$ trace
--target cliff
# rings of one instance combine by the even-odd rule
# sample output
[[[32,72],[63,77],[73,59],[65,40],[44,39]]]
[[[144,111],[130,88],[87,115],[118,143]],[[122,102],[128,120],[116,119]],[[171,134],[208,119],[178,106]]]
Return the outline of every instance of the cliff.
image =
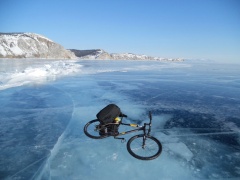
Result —
[[[74,59],[77,57],[71,51],[64,49],[64,47],[41,35],[32,33],[0,33],[0,58],[37,58],[58,59]]]

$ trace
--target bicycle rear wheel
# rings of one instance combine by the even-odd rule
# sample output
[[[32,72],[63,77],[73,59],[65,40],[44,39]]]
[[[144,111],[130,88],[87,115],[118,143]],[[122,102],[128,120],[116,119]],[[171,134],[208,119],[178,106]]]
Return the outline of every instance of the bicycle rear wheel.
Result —
[[[87,123],[84,127],[84,132],[86,135],[87,136],[94,139],[100,139],[108,137],[107,133],[105,136],[105,134],[99,135],[101,134],[100,131],[104,129],[104,126],[101,126],[99,121],[100,120],[97,119],[93,120]]]
[[[137,135],[130,138],[127,144],[127,149],[130,154],[134,157],[141,160],[151,160],[156,158],[161,154],[162,150],[162,146],[159,140],[154,137],[150,136],[145,136],[145,145],[143,146],[144,135],[142,133],[141,135]]]

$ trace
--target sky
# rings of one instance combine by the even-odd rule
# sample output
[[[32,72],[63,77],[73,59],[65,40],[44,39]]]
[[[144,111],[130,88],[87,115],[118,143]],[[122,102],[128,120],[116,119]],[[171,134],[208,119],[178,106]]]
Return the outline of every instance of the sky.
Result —
[[[127,52],[131,53],[170,58],[201,59],[209,59],[224,62],[240,62],[240,0],[135,0],[33,0],[0,0],[0,32],[30,32],[40,34],[60,44],[67,49],[103,49],[110,53],[123,53]]]

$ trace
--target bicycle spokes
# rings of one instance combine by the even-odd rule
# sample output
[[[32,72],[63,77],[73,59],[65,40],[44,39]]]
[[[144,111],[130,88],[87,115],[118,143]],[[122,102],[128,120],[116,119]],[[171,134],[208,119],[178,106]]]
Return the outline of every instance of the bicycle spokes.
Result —
[[[136,158],[143,160],[149,160],[154,159],[159,156],[162,150],[162,148],[161,144],[156,138],[149,136],[148,137],[143,135],[137,135],[133,137],[128,141],[127,148],[130,154]]]

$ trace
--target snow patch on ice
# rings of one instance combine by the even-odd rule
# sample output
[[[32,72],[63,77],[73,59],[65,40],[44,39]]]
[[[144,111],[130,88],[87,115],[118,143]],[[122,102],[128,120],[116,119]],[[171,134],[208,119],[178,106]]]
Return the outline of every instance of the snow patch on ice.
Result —
[[[58,61],[56,62],[51,63],[38,67],[28,67],[24,70],[19,72],[19,71],[3,73],[0,74],[1,83],[0,86],[0,90],[2,90],[13,87],[25,85],[30,84],[40,84],[48,81],[52,81],[60,77],[76,73],[80,71],[81,71],[81,69],[82,65],[74,63],[63,61]]]

